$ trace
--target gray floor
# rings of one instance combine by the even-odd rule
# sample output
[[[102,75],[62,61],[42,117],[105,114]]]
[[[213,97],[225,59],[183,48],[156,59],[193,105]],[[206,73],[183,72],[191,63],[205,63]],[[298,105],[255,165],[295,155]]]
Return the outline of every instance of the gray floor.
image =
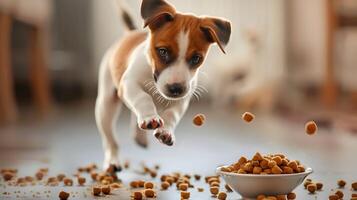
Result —
[[[350,183],[357,180],[357,136],[336,130],[328,131],[320,129],[317,135],[307,136],[304,132],[304,122],[293,122],[285,118],[271,115],[258,115],[253,124],[243,123],[240,118],[241,112],[227,112],[211,109],[207,104],[197,106],[191,107],[177,129],[176,134],[177,141],[175,147],[167,147],[160,144],[150,135],[150,146],[148,150],[144,150],[136,145],[130,137],[128,111],[124,112],[118,123],[118,137],[120,142],[121,160],[130,160],[133,168],[118,175],[126,183],[136,178],[152,179],[148,177],[142,177],[133,171],[140,166],[141,161],[149,165],[159,164],[161,168],[159,175],[166,172],[180,171],[186,173],[198,173],[204,175],[212,175],[217,166],[234,162],[242,155],[250,156],[257,152],[268,153],[281,152],[294,159],[298,159],[315,170],[311,178],[325,183],[324,190],[314,195],[309,195],[301,186],[296,190],[299,200],[326,199],[333,189],[336,189],[336,179],[345,179],[348,183],[348,187],[343,191],[348,198],[351,194]],[[73,174],[78,166],[82,166],[92,162],[101,163],[103,158],[100,138],[94,123],[93,108],[91,103],[78,106],[68,107],[60,109],[52,116],[45,120],[40,120],[30,115],[17,124],[5,127],[0,127],[0,167],[15,167],[19,169],[19,176],[32,175],[40,167],[49,167],[51,176],[60,173]],[[43,193],[44,186],[11,187],[5,185],[1,180],[0,191],[0,199],[16,199],[15,191],[23,191],[17,199],[57,199],[57,192],[64,187],[46,187],[45,190],[51,190],[50,197]],[[72,191],[72,199],[78,199],[93,198],[89,195],[84,195],[88,187],[66,187],[66,191]],[[204,113],[208,119],[203,127],[198,128],[192,125],[192,117],[197,113]],[[159,193],[158,199],[179,199],[179,193],[173,188],[169,191]],[[130,192],[124,189],[106,197],[106,199],[129,199]],[[208,193],[199,193],[192,189],[191,199],[212,199]],[[229,193],[228,199],[240,199],[240,195]],[[202,185],[207,190],[207,186],[199,181],[196,186]],[[4,191],[10,192],[12,195],[3,195]]]

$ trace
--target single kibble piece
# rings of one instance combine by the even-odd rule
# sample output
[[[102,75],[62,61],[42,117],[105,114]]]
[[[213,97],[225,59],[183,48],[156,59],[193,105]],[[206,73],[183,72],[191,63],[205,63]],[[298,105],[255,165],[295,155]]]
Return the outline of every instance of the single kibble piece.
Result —
[[[311,183],[311,185],[310,183],[307,187],[307,189],[311,194],[316,193],[314,192],[318,189],[317,188],[316,184]]]
[[[212,195],[217,195],[219,192],[219,187],[210,187],[210,191]]]
[[[205,116],[202,114],[198,114],[194,117],[193,122],[196,126],[202,126],[204,124],[205,120]]]
[[[190,192],[185,191],[181,191],[181,198],[184,199],[189,199],[190,197]]]
[[[182,191],[187,191],[188,187],[188,184],[184,183],[183,183],[179,185],[179,190]]]
[[[306,123],[305,126],[305,130],[308,135],[312,135],[316,133],[318,128],[317,127],[316,123],[314,121],[310,121]]]
[[[131,181],[130,183],[130,187],[133,188],[138,188],[139,186],[139,185],[138,181]]]
[[[242,115],[242,119],[247,122],[249,123],[253,121],[255,117],[252,113],[248,112],[246,112]]]
[[[228,195],[224,192],[219,192],[217,198],[220,200],[226,200],[227,196]]]
[[[82,186],[85,184],[86,180],[84,177],[78,177],[77,180],[79,185]]]
[[[7,181],[11,180],[14,176],[14,174],[10,172],[5,172],[3,175],[4,180]]]
[[[232,188],[227,184],[225,184],[225,188],[227,191],[228,192],[232,192]]]
[[[194,176],[195,180],[199,181],[201,179],[201,175],[195,174]]]
[[[69,198],[70,194],[64,191],[61,191],[59,194],[59,196],[60,200],[67,200]]]
[[[352,189],[356,191],[357,191],[357,182],[355,182],[351,184]]]
[[[137,183],[138,187],[144,187],[145,183],[145,181],[143,180],[138,180]]]
[[[321,190],[323,187],[323,183],[317,182],[316,185],[317,186],[317,190]]]
[[[58,174],[57,176],[57,180],[61,182],[61,180],[62,182],[65,177],[66,177],[65,174]]]
[[[329,198],[329,200],[339,200],[340,199],[338,195],[330,195]]]
[[[341,188],[345,187],[346,183],[346,181],[342,180],[338,180],[338,182],[337,183],[340,188]]]
[[[132,196],[134,200],[142,200],[143,199],[143,195],[142,192],[138,191],[137,191],[133,193]]]
[[[110,186],[104,186],[101,188],[101,192],[106,195],[109,195],[111,191],[111,190]]]
[[[144,187],[146,189],[153,189],[154,188],[154,184],[151,182],[145,182]]]
[[[98,173],[94,172],[90,172],[92,173],[90,175],[93,181],[96,181],[98,176]]]
[[[296,194],[292,192],[293,193],[289,193],[287,196],[287,198],[288,200],[292,200],[296,199]]]
[[[254,167],[253,170],[253,174],[260,174],[262,172],[262,168],[260,167]]]
[[[101,188],[96,186],[92,187],[92,194],[95,196],[100,196],[101,192]]]
[[[335,196],[336,194],[341,200],[344,196],[344,193],[341,191],[339,190],[335,192]]]
[[[65,186],[72,186],[73,184],[73,180],[69,178],[64,178],[63,181]]]
[[[198,192],[204,192],[204,188],[199,188],[201,187],[197,188]]]
[[[157,172],[155,171],[150,171],[150,175],[152,178],[156,178],[157,174]]]
[[[44,173],[39,171],[39,173],[38,171],[35,175],[37,179],[38,180],[42,180],[44,176]]]
[[[155,197],[155,191],[151,189],[145,189],[144,193],[146,197],[151,198]]]
[[[279,168],[276,164],[272,169],[272,173],[275,174],[281,174],[283,172],[280,167]]]
[[[167,190],[170,186],[170,184],[169,183],[165,181],[166,182],[162,182],[161,185],[162,190]]]
[[[215,182],[211,182],[210,185],[212,187],[216,186],[217,187],[221,186],[220,185],[220,183],[213,181]]]

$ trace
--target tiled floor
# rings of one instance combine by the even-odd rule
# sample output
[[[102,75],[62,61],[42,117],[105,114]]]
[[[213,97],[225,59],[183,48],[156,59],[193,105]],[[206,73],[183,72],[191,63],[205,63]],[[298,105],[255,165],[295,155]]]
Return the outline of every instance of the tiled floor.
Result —
[[[325,184],[323,191],[311,196],[300,186],[296,191],[299,200],[325,199],[336,187],[336,179],[345,179],[349,184],[344,191],[347,198],[352,193],[349,188],[352,181],[357,181],[357,137],[337,130],[328,131],[320,129],[317,135],[307,136],[304,132],[304,122],[293,122],[281,117],[270,115],[257,115],[256,121],[250,124],[243,123],[240,118],[240,112],[227,112],[211,109],[207,104],[192,106],[177,129],[176,136],[177,142],[174,147],[167,147],[160,144],[151,136],[149,149],[145,150],[137,146],[131,138],[127,110],[120,118],[118,124],[118,135],[122,160],[130,160],[132,166],[131,170],[120,173],[119,177],[126,183],[136,178],[142,178],[134,169],[139,167],[142,161],[149,165],[160,164],[161,168],[159,175],[166,172],[180,171],[187,173],[198,173],[204,175],[212,174],[217,166],[235,161],[242,155],[250,156],[259,151],[265,153],[282,152],[293,158],[300,160],[315,170],[311,178],[321,181]],[[101,163],[103,158],[100,138],[95,125],[92,105],[84,104],[84,105],[59,109],[54,115],[45,120],[39,120],[30,116],[15,125],[0,128],[0,167],[18,167],[20,176],[31,175],[40,167],[50,167],[50,174],[55,175],[61,172],[72,174],[78,167],[92,162]],[[48,197],[43,192],[35,193],[44,190],[43,186],[7,187],[2,183],[0,189],[0,199],[8,199],[17,198],[13,191],[22,191],[18,199],[56,199],[58,192],[63,187],[47,187],[46,190],[52,191]],[[206,114],[208,122],[202,127],[198,128],[192,125],[191,118],[198,112]],[[66,190],[71,191],[76,196],[70,199],[85,199],[86,187],[67,187]],[[159,192],[158,199],[179,199],[179,194],[173,187],[169,192]],[[129,192],[125,188],[104,199],[129,199]],[[211,199],[209,192],[199,193],[192,189],[191,199]],[[239,195],[230,193],[227,199],[240,199]],[[207,192],[207,186],[200,182],[194,184],[204,186]],[[3,195],[3,191],[8,191],[12,195]],[[149,180],[149,176],[143,178]],[[89,194],[86,198],[92,198]]]

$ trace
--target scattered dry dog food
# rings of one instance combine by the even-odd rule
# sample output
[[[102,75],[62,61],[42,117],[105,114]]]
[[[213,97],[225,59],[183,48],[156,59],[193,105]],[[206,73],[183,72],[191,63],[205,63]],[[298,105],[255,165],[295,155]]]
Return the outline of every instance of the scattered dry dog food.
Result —
[[[182,191],[187,191],[188,187],[188,184],[186,183],[183,183],[179,184],[179,190]]]
[[[210,187],[210,191],[212,195],[217,195],[219,192],[219,187]]]
[[[296,194],[292,192],[293,193],[289,193],[287,196],[287,198],[288,200],[292,200],[296,199]]]
[[[4,180],[7,181],[11,180],[14,176],[14,174],[10,172],[4,172],[3,175]]]
[[[204,188],[199,188],[201,187],[197,188],[198,192],[204,192]]]
[[[92,189],[92,194],[95,196],[100,196],[101,192],[101,187],[97,186],[93,186]]]
[[[156,195],[155,191],[151,189],[145,189],[144,193],[146,197],[151,198],[155,197]]]
[[[355,182],[351,184],[352,189],[356,191],[357,191],[357,182]]]
[[[205,120],[205,116],[202,114],[198,114],[194,117],[193,122],[196,126],[202,126],[204,124]]]
[[[344,195],[345,194],[341,191],[339,190],[335,192],[335,196],[336,195],[340,198],[338,199],[343,199]]]
[[[253,114],[249,112],[245,112],[244,114],[243,112],[242,118],[244,121],[249,123],[253,121],[255,117],[254,114]]]
[[[190,197],[190,192],[185,191],[181,191],[181,198],[184,199],[189,199]]]
[[[61,182],[61,180],[62,182],[65,177],[66,177],[65,174],[58,174],[57,176],[57,180]]]
[[[65,186],[72,186],[73,184],[73,180],[69,178],[64,178],[63,181]]]
[[[199,181],[201,179],[201,175],[197,174],[195,174],[194,177],[196,181]]]
[[[132,196],[134,200],[142,200],[143,199],[143,195],[142,192],[138,191],[137,191],[133,193],[132,192]]]
[[[315,191],[317,190],[317,188],[316,184],[312,183],[307,186],[307,190],[312,194],[316,192]]]
[[[344,188],[346,184],[346,181],[342,180],[338,180],[337,183],[340,188]]]
[[[322,190],[323,186],[323,183],[318,182],[316,183],[317,189],[318,190],[320,190],[318,191]]]
[[[316,133],[318,128],[316,123],[314,121],[310,121],[306,123],[305,126],[305,130],[308,135],[312,135]]]
[[[82,186],[85,184],[86,180],[84,177],[78,177],[77,180],[79,185]]]
[[[227,184],[225,184],[225,188],[227,191],[228,192],[233,192],[232,188]]]
[[[64,191],[61,191],[59,194],[59,198],[62,200],[67,200],[69,198],[70,194]]]
[[[285,156],[281,154],[261,155],[258,151],[253,157],[250,161],[245,157],[241,157],[238,162],[234,163],[229,166],[221,168],[221,171],[226,172],[236,173],[243,174],[259,174],[263,175],[272,174],[285,174],[300,173],[305,171],[305,166],[301,165],[299,161],[295,160],[290,160]]]
[[[217,198],[220,200],[226,200],[227,196],[228,195],[224,192],[219,192]]]
[[[162,190],[166,190],[170,187],[170,183],[169,183],[165,181],[161,183],[161,186]]]
[[[153,189],[154,188],[154,184],[151,182],[145,182],[144,187],[146,189]]]
[[[101,191],[103,194],[108,195],[110,194],[111,190],[110,186],[102,186]]]

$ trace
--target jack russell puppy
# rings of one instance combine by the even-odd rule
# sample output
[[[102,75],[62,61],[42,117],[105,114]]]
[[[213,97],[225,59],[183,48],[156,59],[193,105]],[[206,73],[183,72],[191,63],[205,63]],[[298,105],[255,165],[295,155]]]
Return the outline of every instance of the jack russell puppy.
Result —
[[[163,0],[142,0],[141,9],[141,16],[144,21],[144,27],[148,27],[148,32],[136,30],[127,11],[121,5],[122,17],[129,30],[122,39],[111,47],[106,53],[100,66],[98,92],[95,108],[95,114],[97,126],[101,134],[105,153],[104,170],[111,166],[115,166],[116,170],[120,171],[118,152],[118,145],[114,135],[115,122],[118,116],[119,111],[123,103],[131,110],[134,129],[134,137],[137,143],[143,147],[147,147],[147,132],[152,129],[158,141],[169,146],[173,145],[175,140],[174,130],[189,105],[190,99],[196,89],[198,72],[204,61],[211,44],[217,44],[224,54],[224,46],[229,42],[231,31],[231,23],[224,19],[212,17],[201,17],[190,14],[185,14],[177,12],[174,6]],[[124,3],[119,1],[119,6]]]

